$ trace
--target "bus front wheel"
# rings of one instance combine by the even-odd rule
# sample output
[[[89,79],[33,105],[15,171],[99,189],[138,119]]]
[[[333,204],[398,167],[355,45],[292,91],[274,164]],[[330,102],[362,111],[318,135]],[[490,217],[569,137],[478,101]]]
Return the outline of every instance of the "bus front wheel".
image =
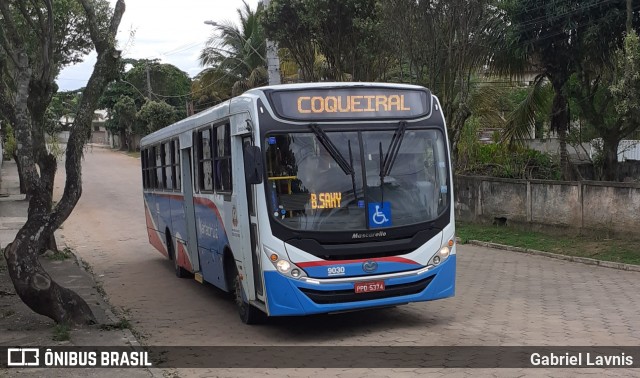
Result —
[[[246,299],[242,287],[242,283],[240,277],[238,273],[237,268],[234,267],[234,278],[233,282],[234,286],[234,296],[239,315],[243,323],[248,324],[258,324],[263,322],[266,316],[263,312],[254,306],[249,303]]]

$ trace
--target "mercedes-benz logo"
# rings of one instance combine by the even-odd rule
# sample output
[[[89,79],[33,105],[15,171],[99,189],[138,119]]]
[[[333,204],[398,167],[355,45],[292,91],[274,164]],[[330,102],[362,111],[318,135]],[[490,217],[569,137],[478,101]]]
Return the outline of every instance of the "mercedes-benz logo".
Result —
[[[371,273],[376,271],[378,267],[378,263],[374,261],[367,261],[363,263],[362,267],[365,272]]]

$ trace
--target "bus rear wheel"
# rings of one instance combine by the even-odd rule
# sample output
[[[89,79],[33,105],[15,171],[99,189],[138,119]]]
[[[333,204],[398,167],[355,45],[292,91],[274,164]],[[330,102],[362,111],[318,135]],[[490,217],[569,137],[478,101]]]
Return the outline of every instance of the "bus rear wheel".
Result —
[[[243,323],[251,325],[252,324],[259,324],[265,321],[266,315],[260,310],[248,302],[245,297],[240,277],[236,268],[234,266],[234,277],[233,281],[234,297],[240,318]]]

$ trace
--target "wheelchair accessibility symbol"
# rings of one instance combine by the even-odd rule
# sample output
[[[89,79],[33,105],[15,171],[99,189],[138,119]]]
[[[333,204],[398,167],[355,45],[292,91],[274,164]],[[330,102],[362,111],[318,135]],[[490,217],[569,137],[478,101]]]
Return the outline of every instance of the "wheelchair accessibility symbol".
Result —
[[[388,227],[392,225],[391,212],[391,207],[390,202],[384,202],[382,203],[369,203],[369,227],[372,228]]]

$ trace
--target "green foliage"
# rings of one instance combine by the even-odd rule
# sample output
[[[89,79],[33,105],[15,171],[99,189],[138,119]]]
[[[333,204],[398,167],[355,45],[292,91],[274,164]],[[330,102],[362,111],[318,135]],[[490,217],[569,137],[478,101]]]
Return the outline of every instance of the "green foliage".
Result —
[[[476,240],[553,253],[571,256],[587,257],[607,261],[620,262],[630,264],[640,264],[640,241],[627,238],[616,238],[591,232],[584,235],[573,236],[563,232],[546,233],[522,230],[511,227],[504,227],[462,223],[456,223],[456,234],[465,243],[471,240]]]
[[[60,323],[62,324],[56,324],[53,329],[53,333],[52,338],[53,341],[69,341],[71,336],[70,333],[70,329],[69,325]]]
[[[137,94],[134,98],[144,95],[143,97],[157,101],[163,101],[175,108],[175,110],[182,118],[186,116],[185,104],[190,98],[191,84],[191,80],[187,74],[171,64],[165,64],[152,60],[140,60],[135,62],[132,68],[124,74],[123,83],[130,86]],[[145,101],[138,100],[137,102],[140,107]],[[148,93],[148,85],[150,85],[151,93]]]
[[[17,147],[14,131],[11,125],[7,123],[3,123],[3,127],[2,131],[4,139],[3,150],[4,159],[7,160],[12,159]]]
[[[67,247],[65,247],[65,248],[56,252],[47,255],[45,256],[51,260],[59,261],[63,261],[69,259],[73,257],[73,253],[71,249]]]
[[[551,106],[554,94],[551,85],[544,81],[544,76],[540,75],[535,79],[533,84],[522,93],[518,93],[517,100],[514,107],[507,116],[503,140],[509,144],[519,144],[525,139],[529,139],[536,136],[531,134],[532,126],[536,127],[548,120],[551,112]]]
[[[519,146],[510,146],[504,143],[498,143],[482,144],[478,139],[478,134],[481,128],[477,118],[471,117],[462,131],[459,146],[459,155],[457,169],[458,174],[476,175],[518,179],[543,179],[556,180],[560,179],[560,171],[557,162],[548,154]]]
[[[148,101],[140,110],[136,115],[142,126],[147,132],[152,132],[160,129],[174,123],[177,119],[177,115],[175,109],[170,105],[164,102]]]
[[[285,48],[301,69],[302,78],[307,81],[327,80],[332,81],[375,81],[384,76],[391,58],[391,50],[387,45],[382,28],[379,2],[375,0],[274,0],[266,10],[263,19],[263,25],[268,36],[277,41],[281,47]]]
[[[237,10],[240,20],[240,27],[228,22],[222,22],[214,25],[214,32],[208,40],[200,55],[200,62],[202,66],[210,66],[221,75],[225,75],[232,79],[231,93],[235,96],[240,94],[249,89],[268,84],[268,78],[266,63],[266,41],[263,28],[260,21],[263,10],[263,6],[260,1],[256,10],[252,10],[247,3],[243,2],[244,7]],[[229,83],[225,80],[220,80],[217,88],[223,88],[217,92],[226,92],[224,85]]]
[[[100,325],[100,329],[106,331],[118,330],[131,329],[132,327],[128,319],[127,319],[123,317],[116,323],[108,324],[104,324]]]
[[[52,135],[64,130],[69,130],[72,122],[78,109],[78,105],[81,98],[81,90],[76,90],[77,91],[59,92],[54,94],[45,114],[45,125],[44,125],[46,133]]]
[[[232,97],[232,89],[235,82],[233,77],[228,75],[222,71],[215,68],[207,68],[194,78],[191,88],[195,111],[196,113],[222,102]]]
[[[143,136],[156,129],[158,124],[168,125],[186,116],[185,103],[191,98],[191,80],[186,73],[169,64],[162,64],[154,60],[138,60],[130,59],[123,61],[121,68],[120,79],[111,83],[99,101],[99,105],[109,111],[109,118],[105,124],[109,131],[124,137],[130,145],[132,135],[139,135]],[[142,112],[143,107],[150,102],[156,104],[162,104],[158,109],[172,122],[167,123],[147,112]],[[146,116],[144,120],[139,119],[139,114]],[[125,72],[125,68],[130,64],[131,68]],[[151,92],[149,92],[148,84],[150,84]],[[165,108],[167,104],[171,109]]]
[[[625,136],[631,134],[640,128],[640,41],[638,35],[634,30],[626,35],[624,42],[624,48],[617,50],[615,57],[615,74],[614,79],[609,88],[610,93],[614,100],[616,116],[620,117],[621,125],[620,135]]]

